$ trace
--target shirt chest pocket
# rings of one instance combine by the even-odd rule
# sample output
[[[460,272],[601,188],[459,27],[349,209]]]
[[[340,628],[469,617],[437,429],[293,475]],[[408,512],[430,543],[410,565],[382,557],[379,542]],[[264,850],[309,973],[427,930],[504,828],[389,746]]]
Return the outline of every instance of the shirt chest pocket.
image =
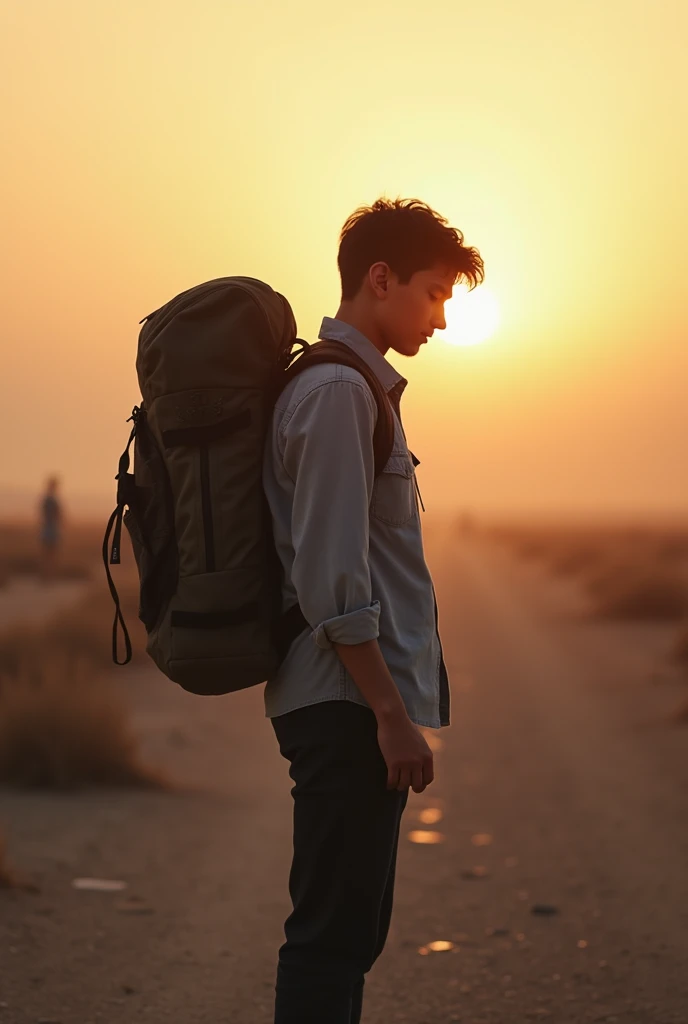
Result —
[[[403,525],[413,517],[415,510],[414,468],[410,456],[404,453],[393,453],[389,459],[382,473],[376,478],[373,488],[370,512],[374,518],[389,525]]]

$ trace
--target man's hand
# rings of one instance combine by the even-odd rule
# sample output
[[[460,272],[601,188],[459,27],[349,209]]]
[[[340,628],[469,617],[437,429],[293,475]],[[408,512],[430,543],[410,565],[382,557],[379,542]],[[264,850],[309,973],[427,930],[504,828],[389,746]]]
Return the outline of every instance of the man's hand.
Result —
[[[378,742],[388,769],[388,789],[402,791],[410,787],[419,794],[434,780],[433,754],[418,727],[410,720],[401,697],[382,655],[377,638],[355,645],[333,644],[338,655],[376,716]]]
[[[419,728],[404,714],[394,714],[391,718],[378,717],[377,739],[388,769],[387,788],[402,791],[410,786],[415,793],[422,793],[434,778],[433,754]]]

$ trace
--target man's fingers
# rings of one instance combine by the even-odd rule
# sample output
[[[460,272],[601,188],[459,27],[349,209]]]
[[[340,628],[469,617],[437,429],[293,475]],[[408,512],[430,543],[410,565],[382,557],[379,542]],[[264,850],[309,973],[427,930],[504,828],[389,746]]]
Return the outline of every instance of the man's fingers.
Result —
[[[423,792],[426,784],[424,781],[424,771],[422,763],[414,766],[411,776],[411,785],[414,792],[419,793]]]
[[[401,765],[388,770],[387,789],[396,789],[400,791],[411,787],[416,793],[421,793],[434,779],[434,767],[432,755],[421,763],[413,765]]]

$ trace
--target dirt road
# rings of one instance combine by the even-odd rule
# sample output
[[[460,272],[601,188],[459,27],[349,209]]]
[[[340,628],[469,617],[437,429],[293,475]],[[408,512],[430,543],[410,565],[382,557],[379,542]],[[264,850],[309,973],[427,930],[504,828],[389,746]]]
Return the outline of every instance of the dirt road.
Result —
[[[437,781],[423,796],[410,796],[400,854],[396,910],[387,949],[368,979],[364,1024],[446,1024],[506,1024],[534,1020],[685,1024],[688,1020],[688,732],[667,720],[686,689],[662,661],[671,632],[663,627],[610,626],[588,620],[576,591],[478,537],[457,538],[439,530],[428,538],[453,693],[453,725],[438,733]],[[290,781],[263,713],[260,688],[223,699],[191,698],[146,668],[120,676],[148,757],[188,788],[175,793],[0,794],[0,818],[9,836],[12,861],[40,881],[41,893],[0,892],[0,1024],[174,1022],[186,1024],[270,1024],[276,950],[282,939],[290,849]],[[77,875],[125,880],[123,893],[82,892],[70,887]],[[418,845],[405,837],[414,830],[438,831],[442,842]],[[418,821],[427,808],[436,808],[437,823]],[[454,944],[447,952],[427,948],[436,940]]]

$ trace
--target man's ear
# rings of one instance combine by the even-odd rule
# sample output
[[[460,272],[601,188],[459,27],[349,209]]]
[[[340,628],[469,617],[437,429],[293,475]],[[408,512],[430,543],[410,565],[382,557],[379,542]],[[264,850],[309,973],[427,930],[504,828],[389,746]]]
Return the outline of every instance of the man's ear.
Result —
[[[377,298],[383,299],[387,295],[390,273],[390,269],[386,263],[380,261],[370,266],[368,275],[370,284]]]

